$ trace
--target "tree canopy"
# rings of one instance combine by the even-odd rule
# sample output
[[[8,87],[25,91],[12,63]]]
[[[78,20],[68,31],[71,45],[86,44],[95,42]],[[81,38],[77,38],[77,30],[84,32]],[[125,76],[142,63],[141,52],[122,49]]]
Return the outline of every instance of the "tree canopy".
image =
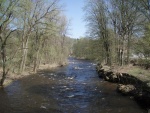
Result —
[[[89,45],[87,50],[85,51],[89,51],[86,54],[88,58],[90,52],[91,53],[95,56],[95,52],[98,54],[95,59],[97,59],[101,62],[103,62],[108,65],[112,65],[115,64],[121,66],[129,64],[133,57],[134,56],[142,56],[145,58],[149,58],[149,50],[150,46],[149,23],[150,21],[149,16],[150,7],[149,0],[106,0],[108,1],[102,0],[87,0],[85,3],[84,12],[85,10],[85,20],[87,23],[88,28],[86,37],[90,37],[88,42],[87,42]],[[84,40],[83,44],[81,40],[76,43],[76,47],[78,47],[81,45],[85,45],[84,43],[85,43],[87,39]],[[94,53],[91,45],[94,45],[95,50]],[[86,48],[82,48],[84,49],[79,51],[82,51]],[[89,44],[89,41],[90,41],[91,44]],[[93,43],[97,42],[97,44]],[[79,53],[76,54],[79,55]],[[84,55],[85,57],[85,52]]]

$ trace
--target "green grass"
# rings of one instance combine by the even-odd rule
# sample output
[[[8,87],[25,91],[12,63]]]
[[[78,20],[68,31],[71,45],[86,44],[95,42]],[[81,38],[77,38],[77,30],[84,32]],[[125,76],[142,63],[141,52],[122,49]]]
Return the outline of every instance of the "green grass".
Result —
[[[150,80],[150,70],[146,70],[142,68],[138,67],[133,67],[129,69],[128,69],[126,73],[128,73],[142,80],[147,81],[145,80]]]

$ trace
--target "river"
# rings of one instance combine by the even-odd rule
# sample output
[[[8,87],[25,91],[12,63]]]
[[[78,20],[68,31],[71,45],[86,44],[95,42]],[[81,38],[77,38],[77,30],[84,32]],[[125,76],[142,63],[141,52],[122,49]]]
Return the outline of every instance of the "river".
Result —
[[[121,95],[116,92],[116,84],[109,83],[99,79],[95,69],[95,65],[92,61],[82,60],[78,60],[74,58],[69,58],[68,60],[69,64],[67,66],[61,67],[51,70],[44,70],[38,71],[38,73],[34,75],[29,76],[13,82],[12,84],[5,88],[0,91],[0,113],[148,113],[143,109],[135,102],[133,98],[127,97]]]

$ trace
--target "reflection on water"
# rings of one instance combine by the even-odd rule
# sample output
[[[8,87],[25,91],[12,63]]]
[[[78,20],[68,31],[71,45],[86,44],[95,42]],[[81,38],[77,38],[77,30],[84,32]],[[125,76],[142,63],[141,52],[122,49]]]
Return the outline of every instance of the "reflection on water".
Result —
[[[38,74],[16,81],[12,84],[4,89],[0,91],[0,113],[146,113],[146,111],[139,107],[132,99],[128,97],[124,97],[116,93],[116,85],[100,80],[95,70],[95,64],[90,61],[80,60],[69,58],[69,65],[64,67],[60,67],[50,71],[50,70],[39,71]]]

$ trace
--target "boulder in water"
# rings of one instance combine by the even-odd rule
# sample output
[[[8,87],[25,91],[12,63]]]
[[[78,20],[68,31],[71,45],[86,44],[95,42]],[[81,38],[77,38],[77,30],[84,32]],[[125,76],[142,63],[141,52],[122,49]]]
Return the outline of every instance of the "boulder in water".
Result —
[[[123,94],[128,95],[132,95],[135,91],[136,89],[134,85],[129,85],[131,84],[125,85],[119,84],[117,88],[117,90]]]

